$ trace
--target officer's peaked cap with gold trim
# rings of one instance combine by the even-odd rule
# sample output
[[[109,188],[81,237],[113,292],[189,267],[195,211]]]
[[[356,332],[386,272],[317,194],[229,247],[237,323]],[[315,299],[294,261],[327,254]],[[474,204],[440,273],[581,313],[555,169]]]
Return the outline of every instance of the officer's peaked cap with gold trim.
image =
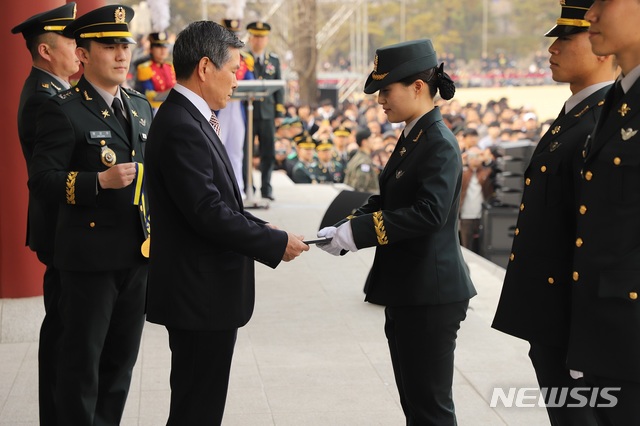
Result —
[[[372,94],[388,85],[410,76],[437,66],[437,56],[430,39],[421,39],[417,40],[404,42],[380,48],[376,50],[374,62],[374,69],[370,74],[365,83],[364,92],[367,94]]]
[[[249,34],[256,36],[267,36],[271,30],[271,26],[268,23],[260,21],[252,22],[248,24],[246,28]]]
[[[223,19],[222,21],[222,25],[229,30],[233,32],[237,32],[241,30],[241,21],[238,19]]]
[[[77,40],[87,39],[106,44],[136,44],[136,43],[129,29],[128,24],[134,16],[134,10],[128,6],[122,5],[107,5],[91,11],[81,16],[65,28],[64,35]]]
[[[62,34],[66,26],[73,22],[76,16],[76,3],[72,2],[57,8],[34,15],[12,29],[11,32],[14,34],[22,33],[23,37],[26,39],[48,32],[53,32]]]
[[[162,31],[160,32],[151,33],[148,35],[148,39],[151,46],[167,46],[171,44],[169,40],[168,35],[166,32]]]
[[[559,37],[565,35],[569,35],[587,31],[590,27],[590,23],[584,19],[587,11],[593,3],[593,0],[560,0],[561,10],[561,17],[556,20],[556,25],[545,34],[546,37]]]

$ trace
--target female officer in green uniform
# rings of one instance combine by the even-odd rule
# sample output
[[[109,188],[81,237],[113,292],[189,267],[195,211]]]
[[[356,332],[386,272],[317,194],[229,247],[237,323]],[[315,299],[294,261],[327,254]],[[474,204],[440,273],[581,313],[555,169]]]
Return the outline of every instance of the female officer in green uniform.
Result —
[[[381,194],[373,196],[351,216],[333,226],[321,229],[317,236],[332,238],[331,242],[320,246],[324,250],[335,255],[368,247],[376,246],[375,258],[365,286],[366,301],[385,306],[385,329],[402,406],[409,425],[456,425],[452,391],[455,342],[460,323],[465,318],[469,301],[476,293],[463,260],[458,238],[457,218],[460,194],[462,165],[457,140],[443,122],[439,109],[433,103],[438,90],[443,99],[451,99],[455,91],[454,83],[437,63],[437,56],[430,40],[422,39],[377,49],[373,70],[366,82],[364,92],[370,94],[379,91],[378,99],[391,123],[405,122],[406,126],[379,180]]]

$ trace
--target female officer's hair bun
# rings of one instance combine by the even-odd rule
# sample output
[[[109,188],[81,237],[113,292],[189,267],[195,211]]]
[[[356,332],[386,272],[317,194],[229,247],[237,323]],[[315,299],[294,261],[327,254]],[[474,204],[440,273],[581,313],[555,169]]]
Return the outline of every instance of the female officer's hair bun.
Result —
[[[449,100],[453,98],[455,93],[455,84],[448,74],[443,71],[443,67],[444,63],[441,63],[440,66],[436,67],[435,72],[437,79],[437,86],[441,97],[445,100]]]

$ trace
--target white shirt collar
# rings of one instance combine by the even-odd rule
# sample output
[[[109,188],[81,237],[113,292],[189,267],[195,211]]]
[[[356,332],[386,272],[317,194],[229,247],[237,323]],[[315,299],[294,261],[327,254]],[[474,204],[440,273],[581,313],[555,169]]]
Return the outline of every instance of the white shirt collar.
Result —
[[[182,85],[178,83],[172,88],[177,92],[186,97],[198,110],[205,117],[206,121],[210,121],[212,112],[205,100],[194,92]]]
[[[46,73],[62,85],[63,89],[69,89],[71,88],[71,84],[67,81],[64,80],[52,73],[44,69],[34,66],[33,67],[41,71]]]
[[[565,103],[565,113],[569,113],[572,109],[585,99],[603,87],[608,85],[613,84],[613,80],[594,84],[583,89],[577,93],[572,95]]]
[[[625,93],[627,93],[637,80],[640,76],[640,64],[634,68],[625,76],[621,78],[621,85]]]

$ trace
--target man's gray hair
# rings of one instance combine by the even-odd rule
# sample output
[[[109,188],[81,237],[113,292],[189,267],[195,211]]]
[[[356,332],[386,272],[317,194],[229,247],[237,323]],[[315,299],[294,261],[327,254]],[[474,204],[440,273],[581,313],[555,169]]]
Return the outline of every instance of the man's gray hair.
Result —
[[[230,48],[241,48],[245,45],[235,34],[221,25],[211,21],[197,21],[190,24],[178,34],[173,49],[173,63],[177,80],[185,80],[189,79],[199,62],[204,57],[209,58],[217,69],[221,69],[231,58]]]

